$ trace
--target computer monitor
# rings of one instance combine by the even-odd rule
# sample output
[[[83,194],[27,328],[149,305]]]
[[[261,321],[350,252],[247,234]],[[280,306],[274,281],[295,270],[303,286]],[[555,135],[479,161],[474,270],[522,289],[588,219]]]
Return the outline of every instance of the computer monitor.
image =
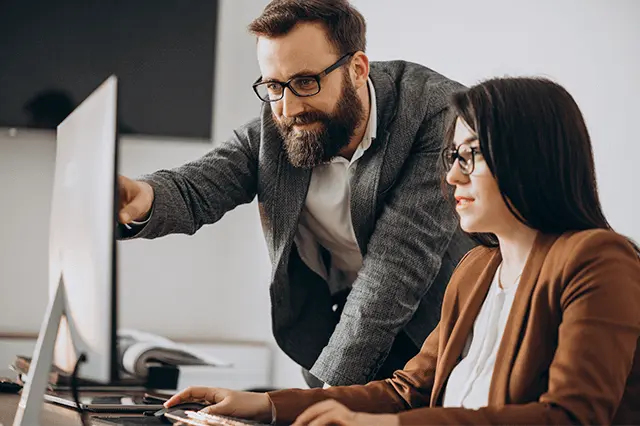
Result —
[[[40,423],[40,413],[52,362],[69,372],[73,371],[81,354],[85,359],[77,371],[79,377],[106,384],[116,382],[118,378],[116,346],[117,321],[116,296],[116,233],[117,184],[117,77],[111,76],[69,115],[57,128],[57,148],[50,221],[49,266],[49,301],[15,419],[14,425],[34,426]]]

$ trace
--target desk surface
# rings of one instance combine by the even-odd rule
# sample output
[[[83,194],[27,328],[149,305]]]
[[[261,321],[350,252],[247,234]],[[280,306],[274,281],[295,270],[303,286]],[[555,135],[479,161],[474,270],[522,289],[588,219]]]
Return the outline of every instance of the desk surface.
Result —
[[[66,408],[47,403],[44,403],[41,413],[41,426],[82,426],[79,415],[76,411]],[[12,426],[15,414],[21,396],[17,394],[12,394],[0,393],[0,424],[3,426]]]
[[[49,403],[43,403],[41,414],[41,422],[39,426],[83,426],[78,412],[72,409]],[[21,395],[15,394],[0,393],[0,426],[12,426],[14,418]],[[95,413],[89,417],[96,416],[105,416],[105,413]],[[126,414],[116,414],[123,417]]]

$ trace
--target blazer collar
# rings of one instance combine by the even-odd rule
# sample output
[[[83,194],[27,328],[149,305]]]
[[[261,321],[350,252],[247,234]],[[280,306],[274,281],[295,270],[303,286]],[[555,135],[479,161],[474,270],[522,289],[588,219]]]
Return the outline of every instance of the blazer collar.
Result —
[[[534,291],[544,262],[549,251],[559,236],[546,234],[538,234],[524,267],[522,274],[503,334],[502,340],[499,346],[493,375],[489,392],[489,405],[501,405],[509,403],[508,394],[509,379],[522,338],[522,331],[529,315],[531,300]]]
[[[551,247],[559,236],[539,233],[536,238],[524,267],[505,329],[498,351],[489,394],[489,403],[493,406],[508,403],[508,382],[513,365],[521,340],[521,331],[527,318],[532,294],[535,288],[544,261]],[[444,342],[445,346],[437,365],[431,399],[431,406],[439,405],[443,386],[461,357],[462,351],[490,287],[493,278],[502,259],[500,250],[496,249],[490,256],[486,265],[480,274],[470,296],[455,323],[449,338]]]
[[[376,113],[376,139],[380,139],[387,130],[389,125],[395,116],[397,111],[397,95],[395,86],[390,75],[381,69],[381,65],[373,61],[370,65],[369,77],[375,89]]]

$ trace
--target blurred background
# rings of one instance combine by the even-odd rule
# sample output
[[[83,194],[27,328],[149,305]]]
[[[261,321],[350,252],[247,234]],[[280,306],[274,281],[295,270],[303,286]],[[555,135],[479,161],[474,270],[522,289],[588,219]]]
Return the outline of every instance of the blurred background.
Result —
[[[98,11],[77,6],[88,2],[62,0],[57,2],[2,0],[0,4],[0,292],[0,335],[37,336],[47,302],[48,226],[55,153],[55,132],[39,112],[54,102],[56,112],[83,100],[106,76],[105,67],[122,76],[122,106],[121,173],[130,177],[182,164],[203,154],[232,133],[233,129],[257,115],[260,105],[250,86],[259,74],[253,37],[245,30],[250,21],[259,15],[267,0],[116,1]],[[605,213],[615,229],[640,242],[640,193],[636,172],[640,159],[637,124],[640,114],[640,0],[352,0],[368,21],[368,55],[371,61],[401,59],[420,63],[468,86],[493,76],[542,75],[555,79],[569,90],[583,111],[592,137],[599,187]],[[279,350],[272,337],[269,296],[270,267],[255,202],[228,213],[219,224],[206,227],[193,236],[172,236],[153,241],[119,242],[119,325],[178,339],[259,344],[266,346],[272,354],[265,366],[270,386],[305,386],[298,367]],[[14,357],[0,344],[0,370]]]

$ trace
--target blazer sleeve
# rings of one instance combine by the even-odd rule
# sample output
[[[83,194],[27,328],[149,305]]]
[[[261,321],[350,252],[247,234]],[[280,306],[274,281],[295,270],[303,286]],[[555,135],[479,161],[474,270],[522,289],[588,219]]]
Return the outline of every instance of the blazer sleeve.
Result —
[[[444,131],[450,117],[447,109],[443,108],[425,119],[417,140],[395,184],[377,221],[368,245],[361,269],[354,283],[338,323],[328,343],[310,370],[313,375],[332,386],[367,383],[372,380],[387,356],[397,334],[410,320],[438,274],[442,260],[457,226],[457,219],[451,203],[443,197],[441,175],[437,173]],[[434,309],[440,310],[439,304],[434,304]]]
[[[507,405],[500,407],[487,407],[474,410],[459,408],[424,408],[402,412],[398,415],[403,425],[511,424],[516,425],[547,424],[611,424],[625,390],[626,383],[632,367],[640,333],[640,261],[636,252],[625,238],[605,230],[591,233],[572,247],[564,266],[561,279],[566,283],[559,301],[563,317],[559,330],[557,351],[550,366],[548,390],[535,402],[522,405]]]
[[[148,222],[137,232],[133,235],[124,234],[124,237],[155,238],[170,234],[193,234],[204,225],[216,222],[227,212],[239,205],[250,202],[255,196],[257,191],[258,148],[260,127],[260,119],[257,118],[235,130],[231,138],[219,144],[201,158],[170,170],[160,170],[154,173],[142,176],[139,179],[150,184],[154,191],[154,201],[153,210]]]
[[[354,411],[374,413],[394,413],[406,410],[412,407],[423,407],[428,405],[435,375],[438,353],[439,329],[438,325],[425,341],[419,353],[407,363],[403,370],[396,371],[391,379],[371,382],[365,385],[358,385],[331,387],[326,389],[291,389],[272,392],[268,394],[275,408],[277,424],[286,424],[290,423],[307,408],[314,403],[328,399],[335,399]]]

